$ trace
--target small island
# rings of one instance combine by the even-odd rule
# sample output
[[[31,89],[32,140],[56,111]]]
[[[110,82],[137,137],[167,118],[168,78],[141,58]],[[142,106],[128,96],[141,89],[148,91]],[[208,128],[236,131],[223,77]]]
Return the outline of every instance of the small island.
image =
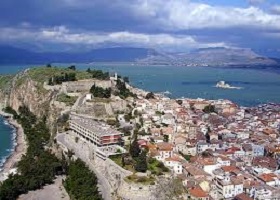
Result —
[[[219,81],[216,85],[215,87],[217,88],[230,89],[242,89],[242,87],[238,87],[232,86],[228,84],[224,81]]]

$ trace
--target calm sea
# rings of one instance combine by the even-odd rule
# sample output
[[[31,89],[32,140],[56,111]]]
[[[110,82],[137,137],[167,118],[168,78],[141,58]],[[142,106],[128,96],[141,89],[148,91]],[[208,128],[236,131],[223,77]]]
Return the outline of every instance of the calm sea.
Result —
[[[138,66],[118,64],[102,64],[76,64],[77,68],[85,70],[90,67],[93,69],[101,69],[112,73],[116,72],[124,76],[128,76],[132,85],[153,92],[171,92],[170,97],[178,98],[183,97],[193,98],[218,99],[228,99],[242,106],[254,106],[263,103],[273,102],[280,103],[280,97],[279,93],[280,89],[280,69],[244,69],[198,67],[143,66]],[[4,124],[2,119],[0,119],[0,160],[9,154],[9,150],[12,146],[12,129]],[[4,66],[0,66],[0,74],[16,73],[21,70],[34,66],[32,65],[6,65]],[[215,88],[216,82],[223,80],[232,85],[244,88],[239,90],[235,89],[223,89]],[[69,66],[69,64],[56,64],[60,66]]]
[[[16,131],[15,128],[11,127],[3,117],[0,117],[0,170],[7,158],[12,152],[14,150],[15,132]]]

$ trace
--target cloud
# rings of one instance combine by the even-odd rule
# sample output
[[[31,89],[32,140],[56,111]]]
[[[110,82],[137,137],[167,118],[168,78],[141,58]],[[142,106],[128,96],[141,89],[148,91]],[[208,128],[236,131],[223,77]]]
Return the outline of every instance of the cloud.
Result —
[[[167,27],[170,29],[186,30],[191,29],[216,28],[243,27],[247,26],[251,27],[262,28],[276,28],[280,29],[280,16],[272,14],[267,13],[261,9],[253,6],[246,8],[241,8],[225,6],[213,6],[206,4],[199,3],[195,3],[191,1],[183,0],[167,0],[163,1],[157,0],[148,0],[150,1],[139,0],[137,5],[130,6],[138,12],[135,12],[141,16],[145,15],[150,17],[152,19],[157,21],[160,26]]]
[[[222,42],[214,43],[200,42],[196,40],[194,36],[182,35],[158,34],[149,34],[130,32],[126,31],[120,32],[111,32],[107,33],[101,32],[95,32],[81,31],[79,32],[70,30],[64,26],[59,26],[51,28],[43,28],[39,30],[22,27],[14,28],[0,28],[0,41],[6,41],[15,42],[20,41],[33,42],[46,42],[56,44],[65,44],[74,46],[77,45],[85,45],[92,48],[102,46],[102,44],[113,44],[121,46],[126,46],[145,47],[156,48],[166,50],[187,50],[195,48],[210,47],[226,47],[227,45]]]

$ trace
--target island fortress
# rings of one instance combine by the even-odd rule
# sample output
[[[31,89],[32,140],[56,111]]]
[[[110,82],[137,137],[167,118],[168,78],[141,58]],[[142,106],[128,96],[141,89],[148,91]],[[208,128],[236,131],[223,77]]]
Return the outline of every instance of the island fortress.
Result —
[[[34,80],[26,79],[22,84],[30,87],[20,87],[13,89],[11,105],[16,110],[20,104],[25,104],[38,115],[45,112],[39,112],[45,103],[38,94],[30,94],[29,89],[37,92],[44,91],[44,99],[49,98],[49,115],[50,127],[54,127],[54,142],[51,148],[61,158],[63,154],[70,159],[82,159],[98,178],[98,184],[99,190],[105,200],[138,200],[193,199],[197,200],[224,199],[230,200],[273,199],[280,199],[280,174],[279,170],[280,146],[280,105],[272,103],[251,107],[241,107],[228,100],[182,99],[172,99],[160,94],[149,92],[130,86],[128,77],[111,76],[98,70],[88,70],[87,74],[76,71],[78,80],[67,81],[62,83],[53,78],[39,87]],[[15,87],[20,84],[14,83]],[[45,69],[50,71],[55,69]]]
[[[228,84],[224,81],[219,81],[216,85],[215,87],[219,88],[228,89],[241,89],[243,88],[239,87],[232,86]]]

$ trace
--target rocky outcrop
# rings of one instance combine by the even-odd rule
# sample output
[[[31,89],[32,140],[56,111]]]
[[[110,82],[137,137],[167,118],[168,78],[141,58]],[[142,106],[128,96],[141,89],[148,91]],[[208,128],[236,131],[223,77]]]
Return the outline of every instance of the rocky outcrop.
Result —
[[[56,120],[59,113],[59,109],[57,109],[53,103],[59,91],[53,90],[47,90],[44,88],[42,83],[32,80],[28,73],[28,70],[23,71],[25,72],[20,73],[13,78],[11,88],[9,93],[7,96],[7,105],[11,106],[14,110],[18,111],[20,106],[27,106],[30,110],[32,112],[39,118],[45,116],[47,119],[47,123],[49,124],[50,130],[55,131],[54,129]]]

